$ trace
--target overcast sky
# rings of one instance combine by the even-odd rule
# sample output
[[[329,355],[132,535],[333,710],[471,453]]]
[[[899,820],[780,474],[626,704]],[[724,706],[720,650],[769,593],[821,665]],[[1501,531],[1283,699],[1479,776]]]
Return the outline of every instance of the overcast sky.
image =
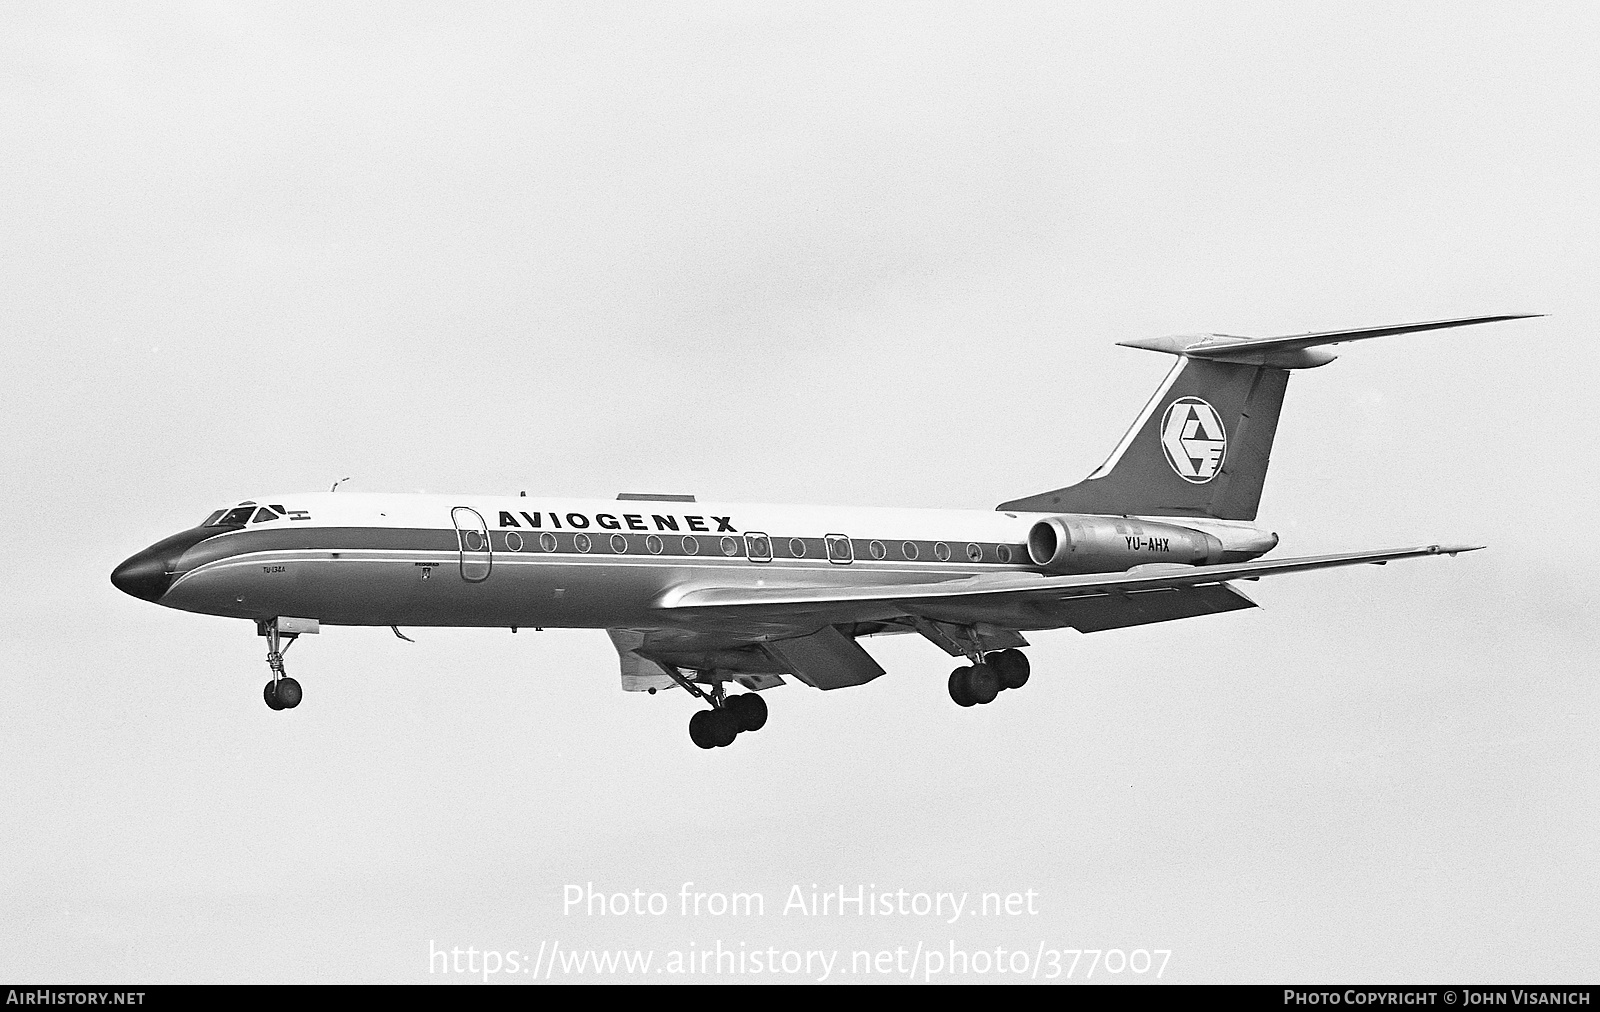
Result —
[[[1172,949],[1166,981],[1592,981],[1600,968],[1594,465],[1600,248],[1600,22],[1589,5],[873,5],[35,4],[0,11],[0,543],[9,566],[0,593],[0,978],[48,981],[429,981],[428,944],[510,950],[585,946],[870,949],[916,946]],[[980,508],[1079,479],[1103,459],[1169,365],[1114,341],[1178,332],[1273,334],[1501,312],[1548,312],[1545,319],[1349,346],[1336,364],[1292,378],[1260,515],[1287,555],[1443,541],[1487,542],[1486,553],[1250,583],[1261,610],[1102,634],[1036,633],[1030,686],[972,711],[945,695],[950,659],[920,638],[868,641],[889,676],[852,691],[774,690],[768,728],[710,753],[687,741],[688,699],[620,693],[613,649],[600,631],[416,631],[326,629],[289,655],[307,699],[287,714],[262,706],[263,646],[246,623],[167,611],[120,594],[106,580],[116,562],[235,499],[304,490],[515,492],[604,496],[637,489],[733,500]],[[791,886],[1038,893],[1037,914],[945,924],[921,917],[807,919],[778,913]],[[562,913],[565,885],[763,892],[765,918],[591,918]]]

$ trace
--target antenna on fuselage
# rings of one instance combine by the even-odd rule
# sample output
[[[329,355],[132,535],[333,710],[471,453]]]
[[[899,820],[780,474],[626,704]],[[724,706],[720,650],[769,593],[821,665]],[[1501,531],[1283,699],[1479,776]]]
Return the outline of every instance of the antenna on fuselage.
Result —
[[[330,488],[330,492],[335,492],[338,485],[351,479],[347,476],[333,482],[332,486]]]

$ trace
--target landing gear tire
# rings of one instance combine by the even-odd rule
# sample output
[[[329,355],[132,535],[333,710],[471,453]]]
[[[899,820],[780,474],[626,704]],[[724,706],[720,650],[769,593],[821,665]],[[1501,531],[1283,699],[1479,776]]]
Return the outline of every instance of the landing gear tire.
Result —
[[[962,707],[969,707],[975,705],[978,701],[972,693],[967,677],[972,668],[964,666],[955,669],[950,676],[948,684],[948,690],[952,700]]]
[[[968,669],[966,676],[967,687],[974,701],[979,704],[986,704],[992,702],[1001,690],[1001,679],[992,667],[985,663],[979,663]]]
[[[725,747],[733,742],[742,729],[740,715],[724,708],[705,710],[697,710],[690,720],[690,737],[694,744],[703,749]]]
[[[264,688],[263,695],[266,705],[273,710],[276,711],[284,709],[283,704],[278,701],[275,689],[277,684],[273,681],[269,679]]]
[[[302,700],[303,695],[301,686],[295,679],[286,676],[277,680],[274,695],[279,709],[291,709],[297,707]]]
[[[985,659],[986,664],[994,670],[1003,689],[1017,689],[1023,687],[1030,678],[1031,667],[1027,657],[1020,651],[1013,648],[989,654]]]
[[[768,720],[768,708],[766,702],[759,694],[748,692],[739,695],[726,697],[724,708],[737,718],[739,730],[751,732],[760,730]]]
[[[717,747],[716,739],[711,730],[710,725],[712,716],[715,711],[707,710],[697,710],[691,717],[689,724],[689,731],[691,739],[695,745],[703,749],[711,749]]]
[[[726,747],[734,741],[741,729],[741,721],[739,716],[725,708],[710,711],[706,726],[712,733],[714,747]]]

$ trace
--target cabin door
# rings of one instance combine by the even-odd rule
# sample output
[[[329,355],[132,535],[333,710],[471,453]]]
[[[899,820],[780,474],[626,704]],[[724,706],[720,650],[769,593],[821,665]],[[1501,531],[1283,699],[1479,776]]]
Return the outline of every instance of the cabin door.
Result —
[[[460,574],[465,581],[473,583],[482,582],[489,577],[492,567],[492,549],[486,524],[483,518],[476,510],[466,507],[456,507],[451,510],[451,518],[456,531],[460,558]]]

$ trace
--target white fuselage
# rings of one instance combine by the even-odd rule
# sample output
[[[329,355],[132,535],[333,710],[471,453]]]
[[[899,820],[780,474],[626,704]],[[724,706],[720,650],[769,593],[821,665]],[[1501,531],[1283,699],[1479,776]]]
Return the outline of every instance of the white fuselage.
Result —
[[[542,497],[406,494],[302,493],[254,500],[281,508],[285,515],[219,531],[180,552],[169,565],[170,581],[158,603],[195,612],[261,620],[282,616],[309,618],[333,625],[556,627],[620,627],[643,623],[676,593],[707,587],[843,587],[926,583],[989,574],[1043,571],[1028,558],[1028,532],[1044,515],[993,511],[822,507],[649,500],[584,500]],[[1228,539],[1260,544],[1260,531],[1211,521],[1167,519]],[[1148,562],[1166,561],[1152,545]]]

